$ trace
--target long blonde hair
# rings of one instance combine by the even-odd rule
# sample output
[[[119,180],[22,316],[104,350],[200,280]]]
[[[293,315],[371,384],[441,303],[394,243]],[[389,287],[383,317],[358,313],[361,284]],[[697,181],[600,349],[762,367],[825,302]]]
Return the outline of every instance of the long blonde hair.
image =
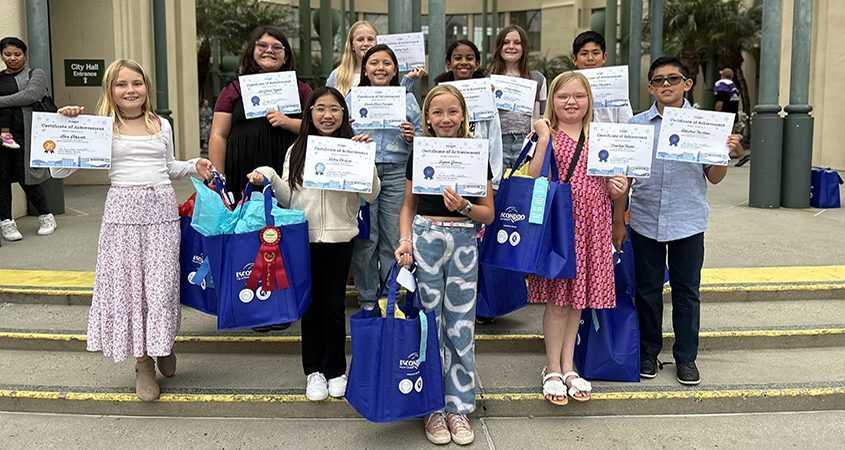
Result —
[[[378,36],[378,30],[373,24],[367,21],[358,21],[353,24],[349,30],[341,59],[341,63],[338,67],[337,72],[335,88],[345,96],[350,92],[354,82],[354,75],[356,64],[356,60],[357,56],[353,47],[353,41],[354,33],[360,28],[365,26],[370,28]]]
[[[574,79],[579,81],[585,89],[588,97],[588,107],[587,112],[582,120],[582,126],[585,136],[589,137],[589,125],[592,120],[593,114],[593,100],[591,88],[589,82],[585,76],[578,72],[574,71],[566,71],[556,76],[549,86],[549,92],[544,115],[545,119],[549,120],[552,128],[557,129],[558,118],[557,118],[554,106],[554,96],[557,91],[566,84]]]
[[[118,78],[119,71],[124,68],[131,70],[141,75],[147,90],[147,95],[143,106],[145,129],[152,134],[158,132],[160,128],[158,119],[154,111],[150,95],[151,87],[149,79],[143,69],[137,62],[127,59],[119,59],[110,64],[105,72],[102,83],[102,92],[97,107],[97,114],[101,116],[111,117],[114,121],[114,129],[116,132],[120,126],[126,125],[121,115],[119,112],[113,90]]]
[[[473,137],[469,130],[468,113],[465,100],[459,90],[452,85],[444,84],[440,84],[429,91],[425,98],[423,109],[423,120],[426,121],[430,105],[433,99],[440,95],[451,94],[457,98],[462,109],[463,115],[463,121],[458,131],[458,137],[467,138]],[[430,125],[427,122],[423,127],[424,136],[433,137],[437,137]]]

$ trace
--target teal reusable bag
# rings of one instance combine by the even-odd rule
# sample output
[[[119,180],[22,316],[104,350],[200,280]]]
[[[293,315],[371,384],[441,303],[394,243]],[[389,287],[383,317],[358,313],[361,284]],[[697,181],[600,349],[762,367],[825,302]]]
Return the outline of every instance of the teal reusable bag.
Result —
[[[224,202],[220,194],[197,179],[191,178],[196,194],[193,214],[191,220],[191,226],[197,231],[204,236],[210,236],[223,234],[228,224],[236,218],[235,212],[229,209]]]
[[[264,196],[262,192],[250,192],[252,189],[247,189],[241,203],[235,207],[232,216],[225,227],[225,234],[238,234],[251,232],[260,230],[266,226],[266,221],[264,207]],[[292,225],[306,222],[304,211],[295,209],[285,209],[280,207],[274,202],[271,212],[277,226]],[[264,188],[269,190],[269,185]]]

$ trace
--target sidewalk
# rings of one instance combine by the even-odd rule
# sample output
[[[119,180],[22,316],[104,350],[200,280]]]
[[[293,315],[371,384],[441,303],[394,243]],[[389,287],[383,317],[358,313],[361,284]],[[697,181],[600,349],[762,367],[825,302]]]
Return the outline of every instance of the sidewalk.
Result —
[[[741,268],[839,265],[845,262],[845,209],[780,209],[770,210],[747,207],[749,166],[739,168],[730,166],[728,176],[721,184],[709,187],[710,219],[705,239],[706,253],[705,268]],[[36,236],[37,217],[23,217],[18,220],[18,226],[25,239],[17,242],[2,242],[0,249],[0,269],[34,269],[93,272],[96,260],[97,244],[107,186],[65,186],[66,214],[57,216],[59,227],[54,235],[43,237]],[[192,190],[189,180],[183,180],[174,184],[179,202],[186,199]]]

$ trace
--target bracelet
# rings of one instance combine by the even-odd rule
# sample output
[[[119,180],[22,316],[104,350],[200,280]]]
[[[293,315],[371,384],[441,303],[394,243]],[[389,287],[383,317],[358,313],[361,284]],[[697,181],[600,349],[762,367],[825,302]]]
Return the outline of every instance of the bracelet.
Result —
[[[402,242],[407,242],[413,246],[413,243],[412,238],[408,237],[403,237],[399,239],[399,244],[401,245]]]

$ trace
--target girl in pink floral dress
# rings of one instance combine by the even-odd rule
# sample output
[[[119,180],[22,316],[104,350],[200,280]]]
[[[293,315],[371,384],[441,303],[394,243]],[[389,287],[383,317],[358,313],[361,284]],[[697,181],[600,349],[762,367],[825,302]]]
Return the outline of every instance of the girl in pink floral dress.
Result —
[[[531,275],[528,279],[529,302],[546,304],[543,320],[547,365],[543,372],[543,392],[547,400],[554,404],[563,405],[568,401],[567,394],[577,401],[589,401],[591,385],[574,371],[573,355],[582,309],[587,308],[615,308],[614,273],[612,263],[612,224],[611,201],[625,194],[629,181],[622,175],[607,177],[587,176],[587,163],[589,124],[592,118],[592,95],[588,81],[583,75],[570,71],[557,76],[551,84],[544,118],[533,124],[538,137],[534,156],[529,166],[529,173],[535,178],[539,176],[549,140],[552,139],[559,180],[564,181],[572,164],[576,164],[571,179],[576,257],[576,277],[572,279],[549,279]]]

